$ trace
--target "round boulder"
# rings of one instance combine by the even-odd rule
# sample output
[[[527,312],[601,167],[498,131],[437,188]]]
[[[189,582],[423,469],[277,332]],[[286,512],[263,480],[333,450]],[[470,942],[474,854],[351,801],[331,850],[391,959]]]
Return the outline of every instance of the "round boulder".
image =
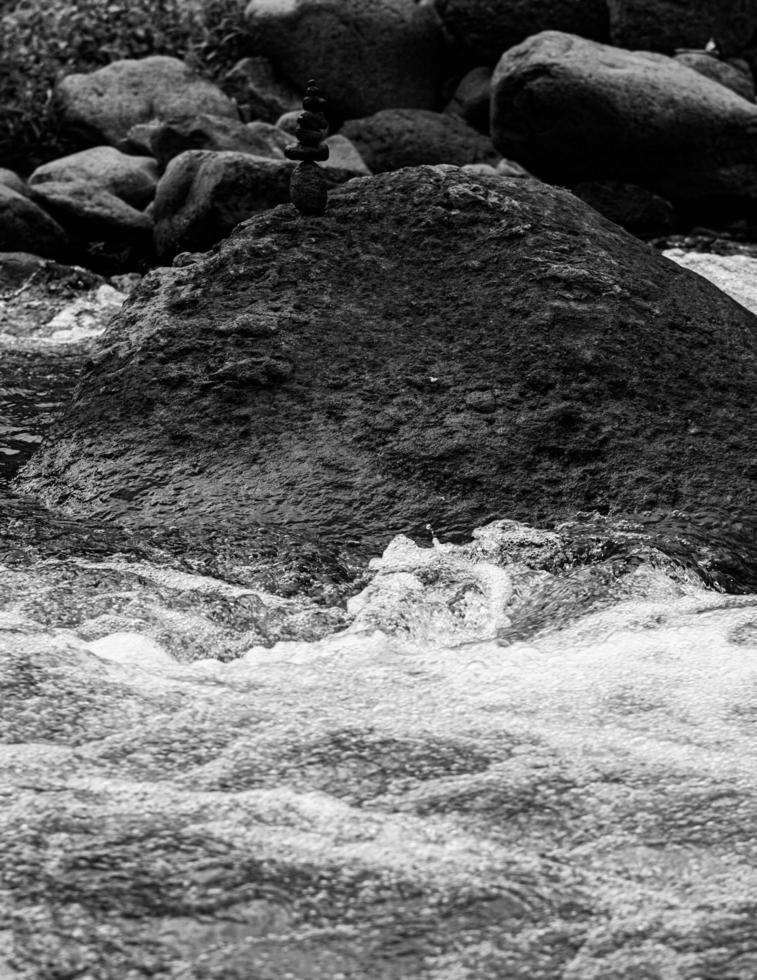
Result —
[[[340,131],[356,147],[369,169],[375,173],[424,164],[446,163],[459,166],[470,163],[498,161],[500,155],[495,150],[489,137],[479,133],[458,116],[419,109],[386,109],[365,118],[348,120]]]
[[[159,184],[154,203],[153,216],[155,223],[154,240],[157,253],[161,261],[168,262],[179,252],[204,251],[228,235],[237,224],[258,212],[289,201],[290,178],[295,165],[286,159],[276,159],[231,151],[189,150],[173,158]],[[337,166],[323,166],[323,173],[331,187],[365,173],[365,166],[350,170],[343,154],[333,162]]]
[[[459,55],[469,64],[494,65],[505,50],[521,42],[528,37],[543,30],[559,30],[602,41],[610,40],[606,0],[479,0],[434,0],[435,6],[445,29]]]
[[[94,187],[107,191],[133,207],[144,208],[154,196],[158,178],[157,162],[152,157],[128,155],[110,146],[100,146],[81,151],[49,162],[37,168],[29,178],[29,186],[38,187],[47,182],[89,182]]]
[[[251,0],[246,9],[246,19],[255,49],[270,59],[295,87],[302,90],[309,78],[314,77],[327,98],[330,111],[341,117],[357,117],[390,107],[434,107],[441,75],[441,34],[436,16],[430,6],[409,0],[286,0]]]
[[[673,59],[655,53],[626,51],[559,32],[542,32],[503,54],[492,78],[492,139],[503,156],[515,158],[539,177],[558,183],[573,184],[589,180],[617,180],[642,186],[675,203],[727,197],[757,201],[757,108],[730,90]]]
[[[252,217],[213,253],[177,268],[156,269],[144,278],[94,350],[72,404],[25,470],[19,486],[72,513],[114,519],[135,526],[205,528],[234,537],[277,526],[374,551],[396,532],[418,533],[430,523],[439,535],[461,535],[496,517],[549,523],[589,509],[616,515],[674,508],[706,515],[710,536],[740,520],[754,522],[757,484],[745,465],[757,442],[757,319],[707,281],[676,265],[601,217],[569,192],[533,181],[478,175],[442,166],[414,168],[352,181],[332,193],[325,216],[305,219],[289,205]]]
[[[63,78],[56,88],[56,97],[60,105],[63,125],[65,129],[91,145],[105,144],[116,145],[127,136],[129,129],[138,123],[147,122],[154,118],[166,119],[204,113],[238,119],[237,106],[213,84],[198,77],[184,62],[172,57],[157,55],[135,60],[127,59],[116,61],[89,74],[72,74]]]

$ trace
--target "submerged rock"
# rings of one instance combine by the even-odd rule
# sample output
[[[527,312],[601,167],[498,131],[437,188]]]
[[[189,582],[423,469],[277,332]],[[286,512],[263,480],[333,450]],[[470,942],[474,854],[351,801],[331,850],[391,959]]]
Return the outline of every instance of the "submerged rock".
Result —
[[[528,180],[479,175],[440,165],[354,180],[332,193],[325,216],[305,219],[287,205],[249,219],[216,251],[180,268],[155,270],[143,280],[94,352],[70,408],[24,472],[18,485],[75,514],[117,519],[133,526],[209,528],[241,539],[252,523],[293,528],[369,550],[390,533],[433,525],[439,532],[460,534],[493,517],[551,521],[581,509],[615,513],[678,509],[707,514],[712,529],[754,519],[757,485],[744,464],[757,440],[757,319],[721,292],[606,221],[569,192]]]

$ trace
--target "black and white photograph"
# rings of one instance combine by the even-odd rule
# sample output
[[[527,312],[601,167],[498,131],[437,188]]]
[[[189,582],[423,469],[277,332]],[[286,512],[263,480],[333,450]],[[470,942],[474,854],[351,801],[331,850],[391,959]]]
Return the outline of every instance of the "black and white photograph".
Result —
[[[0,980],[757,980],[757,0],[0,0]]]

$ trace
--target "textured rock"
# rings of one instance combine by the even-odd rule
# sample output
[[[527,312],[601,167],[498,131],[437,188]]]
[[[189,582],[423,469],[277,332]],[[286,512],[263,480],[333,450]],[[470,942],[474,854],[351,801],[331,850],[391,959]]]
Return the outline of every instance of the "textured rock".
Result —
[[[747,65],[747,71],[741,70],[726,62],[702,52],[689,51],[680,53],[675,55],[675,60],[691,68],[705,76],[725,86],[751,102],[755,102],[755,84]]]
[[[292,87],[278,77],[269,59],[261,56],[243,58],[225,74],[223,81],[224,91],[236,100],[241,115],[248,121],[257,120],[274,123],[283,113],[293,110],[299,110],[301,99]]]
[[[114,62],[89,74],[73,74],[65,77],[56,88],[64,128],[91,145],[104,144],[116,145],[126,137],[131,126],[154,119],[165,119],[203,113],[238,119],[238,112],[233,102],[214,85],[200,78],[180,60],[165,56],[152,56],[136,60],[126,59]]]
[[[573,188],[573,193],[610,220],[634,234],[644,237],[662,236],[669,233],[673,230],[675,214],[672,205],[664,199],[639,186],[615,181],[594,181],[580,184]]]
[[[25,251],[47,258],[61,257],[65,254],[68,244],[68,240],[65,231],[45,210],[26,196],[19,193],[5,183],[0,182],[0,251]]]
[[[283,159],[282,147],[289,139],[272,125],[260,122],[246,124],[238,120],[206,114],[141,125],[130,130],[129,137],[133,140],[146,139],[151,151],[163,169],[170,160],[187,150],[201,149],[208,150],[230,150],[278,159]]]
[[[601,41],[609,41],[609,27],[606,0],[490,0],[433,0],[447,34],[451,37],[458,52],[468,63],[494,65],[504,51],[543,30],[559,30]]]
[[[339,132],[354,144],[368,167],[375,173],[398,169],[403,167],[443,163],[460,166],[468,163],[496,161],[499,157],[489,139],[455,116],[418,109],[387,109],[364,118],[348,120]]]
[[[237,224],[255,213],[289,201],[289,183],[294,164],[284,159],[277,160],[230,151],[214,151],[192,150],[184,153],[172,160],[159,184],[154,204],[155,244],[158,254],[164,262],[183,251],[204,251],[228,235]],[[338,158],[333,166],[325,165],[322,169],[330,187],[356,176],[364,176],[364,168],[354,170],[341,167]]]
[[[101,146],[85,150],[49,162],[37,168],[29,178],[29,185],[36,188],[47,182],[88,182],[91,186],[105,190],[135,208],[143,208],[153,198],[158,180],[157,162],[150,156],[127,155],[110,146]]]
[[[433,527],[442,534],[463,534],[495,515],[552,522],[581,509],[616,513],[681,510],[706,515],[712,538],[755,513],[757,486],[744,465],[757,441],[757,319],[712,286],[602,219],[570,193],[533,181],[469,175],[450,167],[422,167],[359,180],[332,192],[325,217],[304,218],[287,205],[248,220],[217,252],[181,268],[156,270],[143,280],[92,356],[75,401],[23,474],[20,486],[73,513],[145,526],[214,527],[214,535],[253,533],[255,525],[281,526],[371,550],[391,532]]]
[[[685,4],[677,0],[607,0],[610,17],[610,29],[612,44],[624,47],[672,53],[678,47],[702,48],[711,38],[715,38],[721,51],[727,56],[742,50],[757,41],[757,8],[751,0],[686,0]]]
[[[671,58],[650,53],[625,51],[557,32],[544,32],[505,53],[495,70],[492,85],[492,137],[501,154],[515,158],[540,178],[572,184],[587,180],[613,179],[638,184],[674,202],[701,198],[742,197],[757,201],[757,109],[734,93]]]
[[[329,110],[339,116],[352,117],[367,115],[388,107],[435,107],[441,68],[441,38],[437,20],[430,6],[418,4],[412,0],[310,0],[252,0],[246,8],[246,19],[255,46],[301,91],[309,78],[315,78],[328,100]]]

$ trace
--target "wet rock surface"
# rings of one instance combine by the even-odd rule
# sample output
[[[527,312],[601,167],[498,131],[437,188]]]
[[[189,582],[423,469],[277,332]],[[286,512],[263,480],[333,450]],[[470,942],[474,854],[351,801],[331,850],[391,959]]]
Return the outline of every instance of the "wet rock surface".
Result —
[[[474,175],[443,167],[417,169],[356,181],[333,193],[325,217],[305,220],[287,206],[249,220],[215,253],[146,276],[89,360],[71,408],[20,478],[19,486],[72,514],[144,527],[214,528],[242,546],[248,525],[285,527],[370,551],[390,531],[433,527],[458,535],[501,513],[540,522],[595,508],[611,514],[681,510],[699,514],[715,540],[734,525],[751,526],[756,491],[753,477],[755,320],[749,313],[712,287],[605,221],[572,195],[531,181]]]

